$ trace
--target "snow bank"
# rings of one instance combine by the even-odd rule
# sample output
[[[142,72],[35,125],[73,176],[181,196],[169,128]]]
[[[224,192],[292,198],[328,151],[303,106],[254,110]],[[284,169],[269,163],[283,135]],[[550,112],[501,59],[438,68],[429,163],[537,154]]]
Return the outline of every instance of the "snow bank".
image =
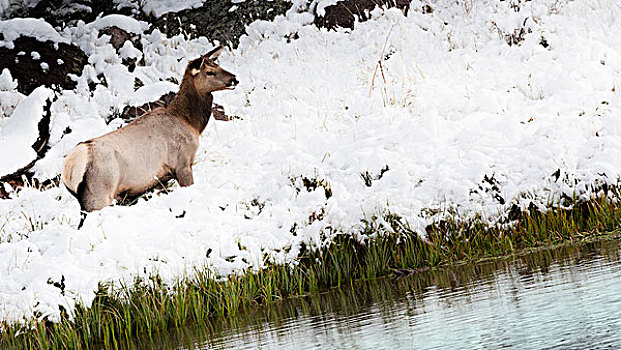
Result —
[[[178,89],[178,85],[167,81],[161,81],[139,88],[128,101],[128,106],[140,106],[146,103],[154,101],[154,96],[160,97],[170,92],[174,92],[176,93]]]
[[[12,78],[10,71],[6,68],[5,68],[0,75],[0,91],[7,91],[16,90],[17,86],[18,86],[17,81]]]
[[[11,48],[13,48],[13,41],[22,36],[34,37],[41,41],[51,41],[55,43],[63,42],[64,43],[68,43],[67,39],[63,38],[51,25],[42,19],[28,18],[16,18],[4,21],[0,21],[0,31],[3,35],[4,39],[0,41],[0,46]]]
[[[337,0],[314,0],[312,4],[311,3],[311,7],[315,6],[315,13],[319,16],[325,16],[325,8],[329,6],[335,5],[339,1]]]
[[[0,126],[3,123],[2,118],[9,116],[12,114],[15,108],[23,99],[24,95],[20,93],[16,90],[18,85],[16,80],[13,79],[9,70],[5,68],[0,75]]]
[[[99,280],[127,281],[156,272],[169,284],[197,265],[206,264],[221,274],[260,268],[267,259],[280,263],[293,263],[301,241],[319,244],[336,230],[356,234],[362,220],[387,209],[403,217],[422,235],[427,224],[451,214],[465,220],[479,214],[490,223],[506,222],[511,207],[567,205],[566,198],[598,196],[601,184],[618,184],[621,173],[621,100],[619,92],[621,65],[621,10],[616,2],[590,0],[578,2],[536,1],[517,5],[510,1],[482,0],[467,8],[451,0],[435,1],[433,14],[422,14],[413,8],[406,19],[399,10],[375,11],[373,20],[359,24],[350,32],[320,30],[311,25],[312,15],[291,11],[272,22],[254,22],[237,50],[220,56],[220,65],[236,74],[240,84],[236,90],[214,93],[215,101],[225,107],[227,114],[241,117],[230,122],[211,122],[202,136],[194,170],[195,184],[129,207],[113,206],[89,215],[82,230],[78,232],[79,207],[63,187],[42,191],[27,189],[0,203],[0,270],[0,319],[16,321],[35,312],[57,319],[60,305],[71,311],[76,300],[91,302]],[[121,121],[106,123],[128,104],[137,104],[174,87],[164,81],[180,80],[187,62],[213,48],[204,38],[188,41],[181,35],[167,40],[157,30],[142,36],[146,65],[129,72],[109,43],[97,38],[94,28],[79,27],[62,32],[89,54],[89,63],[75,91],[64,91],[52,105],[51,149],[34,170],[42,178],[59,174],[63,154],[80,141],[114,129]],[[302,178],[315,179],[330,187],[332,195],[303,189]],[[133,87],[136,78],[146,84],[140,90]],[[64,277],[65,289],[53,287]],[[99,84],[91,92],[88,82]]]
[[[38,123],[45,114],[44,107],[47,102],[53,95],[52,91],[44,87],[39,87],[17,105],[10,118],[6,118],[0,121],[0,157],[0,177],[13,173],[31,163],[38,156],[32,146],[39,137]]]
[[[86,26],[88,30],[98,31],[104,28],[108,27],[115,26],[129,33],[141,34],[149,28],[149,24],[145,22],[136,20],[130,17],[123,15],[114,14],[110,14],[99,19],[91,23]]]
[[[168,12],[178,12],[182,10],[199,7],[202,6],[205,0],[148,0],[143,2],[143,11],[148,14],[152,14],[156,17],[159,17]]]

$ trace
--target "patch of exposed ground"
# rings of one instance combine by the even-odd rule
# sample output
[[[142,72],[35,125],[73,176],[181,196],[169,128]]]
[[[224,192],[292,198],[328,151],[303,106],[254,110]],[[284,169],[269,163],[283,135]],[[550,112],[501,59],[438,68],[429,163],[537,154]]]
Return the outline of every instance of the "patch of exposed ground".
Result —
[[[42,18],[53,26],[61,26],[74,24],[79,20],[89,23],[96,19],[99,14],[119,13],[123,11],[116,11],[115,6],[112,0],[99,0],[95,1],[87,0],[40,0],[33,6],[27,6],[26,2],[20,1],[13,1],[8,7],[5,15],[10,18],[22,18],[27,17]],[[129,14],[129,9],[126,14]]]
[[[315,21],[315,25],[319,27],[324,27],[330,29],[334,29],[338,27],[353,29],[356,21],[367,21],[370,17],[370,12],[379,6],[387,8],[396,7],[403,10],[406,15],[410,8],[410,4],[411,0],[344,0],[325,8],[325,15],[321,16],[316,16]]]
[[[12,77],[17,80],[18,84],[17,90],[22,93],[28,95],[37,87],[43,85],[50,87],[56,86],[65,89],[73,89],[78,84],[70,78],[70,74],[80,75],[84,67],[88,62],[88,58],[84,52],[76,46],[64,43],[56,44],[50,41],[42,42],[35,38],[22,36],[15,40],[13,49],[0,46],[0,71],[6,68],[10,70]]]
[[[223,43],[230,43],[234,48],[238,45],[239,39],[245,32],[245,26],[259,19],[271,21],[278,15],[283,14],[291,8],[291,2],[283,0],[266,1],[260,0],[248,0],[234,5],[229,1],[206,1],[202,7],[184,10],[174,13],[167,13],[152,22],[153,26],[168,36],[184,33],[191,37],[205,36],[208,40]]]

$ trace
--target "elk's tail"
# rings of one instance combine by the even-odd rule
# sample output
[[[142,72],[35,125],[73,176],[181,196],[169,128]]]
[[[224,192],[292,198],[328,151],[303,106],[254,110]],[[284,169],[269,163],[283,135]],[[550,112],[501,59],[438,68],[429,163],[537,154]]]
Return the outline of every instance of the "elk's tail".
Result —
[[[70,192],[77,198],[78,196],[78,189],[84,180],[84,176],[89,162],[89,148],[87,144],[81,143],[66,155],[65,158],[62,171],[62,181]]]
[[[85,175],[90,159],[89,158],[90,153],[88,144],[88,140],[86,143],[81,143],[77,146],[65,156],[62,172],[62,181],[73,196],[77,198],[81,208],[81,218],[78,226],[78,230],[81,228],[86,218],[86,212],[83,203],[83,199],[85,184]]]

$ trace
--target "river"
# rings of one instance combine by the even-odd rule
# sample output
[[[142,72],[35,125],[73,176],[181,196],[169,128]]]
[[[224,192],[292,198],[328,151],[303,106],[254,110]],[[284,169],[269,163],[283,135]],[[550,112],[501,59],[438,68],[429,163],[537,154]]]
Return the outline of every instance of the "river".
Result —
[[[607,240],[539,250],[474,264],[466,264],[416,273],[401,279],[388,278],[357,283],[351,287],[311,296],[283,301],[240,317],[232,324],[217,324],[180,331],[161,341],[160,348],[197,349],[482,349],[621,349],[621,240]]]

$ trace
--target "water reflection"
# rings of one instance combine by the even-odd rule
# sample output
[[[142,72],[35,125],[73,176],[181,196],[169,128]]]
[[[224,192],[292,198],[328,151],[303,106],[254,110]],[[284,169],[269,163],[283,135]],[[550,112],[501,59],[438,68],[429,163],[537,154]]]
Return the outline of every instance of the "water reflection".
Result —
[[[422,272],[400,280],[384,279],[370,283],[360,283],[345,289],[299,299],[282,301],[268,310],[260,309],[248,315],[243,315],[233,324],[218,323],[184,330],[160,340],[159,348],[224,349],[338,349],[344,348],[367,349],[437,349],[470,348],[496,349],[505,348],[532,349],[554,348],[565,349],[604,348],[621,348],[621,263],[619,257],[620,241],[602,241],[593,243],[559,247],[477,264],[466,264],[445,269]]]

